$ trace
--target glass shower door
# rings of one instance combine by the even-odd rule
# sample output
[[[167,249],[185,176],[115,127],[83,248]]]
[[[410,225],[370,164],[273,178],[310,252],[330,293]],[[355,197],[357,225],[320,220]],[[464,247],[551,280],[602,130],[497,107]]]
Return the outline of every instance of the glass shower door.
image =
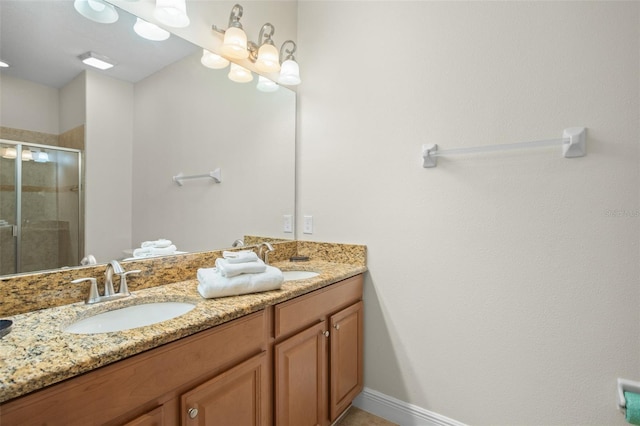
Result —
[[[15,145],[4,144],[0,143],[0,275],[12,274],[17,272],[16,260],[17,250],[16,204],[17,189],[16,184],[16,163],[17,151]]]
[[[20,206],[21,225],[19,246],[20,272],[54,269],[59,267],[79,265],[80,241],[80,226],[79,152],[59,149],[52,147],[33,146],[23,145],[23,153],[22,170]]]
[[[55,269],[62,267],[79,265],[84,246],[81,171],[81,152],[77,150],[51,146],[0,140],[0,275]]]

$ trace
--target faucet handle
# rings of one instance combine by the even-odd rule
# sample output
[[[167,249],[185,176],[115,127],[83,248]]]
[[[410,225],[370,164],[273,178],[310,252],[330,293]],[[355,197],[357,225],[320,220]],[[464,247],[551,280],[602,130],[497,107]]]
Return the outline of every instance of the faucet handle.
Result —
[[[119,289],[117,294],[126,295],[130,295],[128,288],[126,277],[127,275],[135,273],[139,273],[142,271],[140,270],[133,270],[124,272],[118,274],[120,277],[120,282]]]
[[[76,284],[87,281],[90,281],[90,290],[89,295],[85,302],[86,304],[90,304],[95,303],[99,301],[100,297],[97,286],[97,282],[96,278],[88,277],[86,278],[82,278],[76,279],[71,281],[71,283]]]

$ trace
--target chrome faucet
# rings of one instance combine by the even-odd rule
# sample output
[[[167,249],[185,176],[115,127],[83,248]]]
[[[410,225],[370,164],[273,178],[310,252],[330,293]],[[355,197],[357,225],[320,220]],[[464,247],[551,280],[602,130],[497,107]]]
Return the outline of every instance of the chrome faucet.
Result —
[[[104,296],[106,297],[114,295],[115,293],[113,285],[113,273],[120,275],[125,272],[121,265],[116,260],[112,260],[106,267],[105,274],[105,287]]]
[[[273,246],[269,243],[267,242],[263,242],[258,245],[259,250],[258,255],[264,262],[265,264],[269,264],[268,257],[270,252],[274,251],[274,250]]]
[[[105,274],[104,295],[100,295],[97,285],[97,279],[92,277],[82,278],[71,281],[74,284],[80,283],[86,281],[90,281],[90,288],[89,295],[85,302],[86,304],[90,304],[127,297],[131,295],[128,289],[126,278],[127,275],[134,273],[140,273],[140,270],[125,271],[119,263],[115,259],[106,266]],[[113,286],[113,275],[114,273],[120,276],[120,284],[118,292],[116,293]]]

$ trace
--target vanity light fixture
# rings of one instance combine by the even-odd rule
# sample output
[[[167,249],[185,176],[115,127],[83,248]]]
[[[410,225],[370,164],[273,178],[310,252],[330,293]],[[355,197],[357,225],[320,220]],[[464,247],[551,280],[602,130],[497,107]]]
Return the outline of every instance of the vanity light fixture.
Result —
[[[256,88],[260,91],[265,92],[274,92],[278,90],[279,89],[279,85],[275,82],[259,74],[258,81]]]
[[[201,63],[205,66],[209,68],[216,69],[223,69],[227,67],[230,62],[226,59],[216,54],[211,52],[206,49],[203,49],[203,54],[201,58]]]
[[[116,22],[119,17],[115,7],[103,0],[74,0],[74,7],[76,11],[86,18],[95,22],[108,24]]]
[[[221,50],[222,54],[233,59],[245,59],[249,57],[249,52],[247,49],[247,37],[240,22],[240,19],[243,14],[243,9],[241,5],[237,4],[232,7],[229,19],[228,27],[226,31],[224,31],[224,38]]]
[[[170,37],[170,33],[154,24],[146,21],[140,18],[137,18],[133,28],[136,33],[141,37],[153,41],[164,41]]]
[[[156,0],[156,5],[153,14],[154,17],[161,23],[168,26],[178,28],[183,28],[189,26],[190,20],[186,12],[186,0]]]
[[[247,69],[235,63],[231,63],[230,70],[228,76],[229,79],[235,82],[242,83],[249,82],[253,80],[253,76],[251,72]]]
[[[299,85],[301,82],[298,63],[295,60],[294,54],[297,49],[296,43],[291,40],[287,40],[282,44],[280,55],[282,56],[286,55],[282,63],[278,82],[285,85]],[[291,45],[291,49],[286,49],[287,44]]]
[[[101,70],[106,70],[111,68],[116,64],[110,62],[109,58],[97,54],[93,52],[85,52],[77,57],[85,64]]]
[[[213,30],[223,35],[223,42],[220,50],[222,56],[209,52],[204,51],[201,61],[207,67],[218,69],[226,67],[227,59],[248,59],[255,64],[256,69],[263,73],[275,73],[279,72],[278,83],[286,85],[297,85],[301,83],[298,63],[295,60],[294,54],[297,48],[296,43],[291,40],[284,41],[279,53],[272,38],[276,28],[270,23],[265,23],[262,27],[259,34],[259,44],[247,40],[246,34],[243,29],[240,20],[243,14],[243,7],[236,3],[231,11],[227,30],[223,30],[212,25]],[[232,81],[241,82],[247,82],[253,79],[251,71],[241,66],[232,64],[228,76]],[[278,89],[278,84],[266,78],[261,77],[256,88],[263,91],[274,91]]]

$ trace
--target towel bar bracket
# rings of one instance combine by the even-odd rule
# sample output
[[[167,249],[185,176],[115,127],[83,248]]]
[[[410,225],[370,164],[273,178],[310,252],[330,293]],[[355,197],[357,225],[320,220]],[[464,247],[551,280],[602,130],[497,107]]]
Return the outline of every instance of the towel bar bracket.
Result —
[[[575,127],[564,129],[563,134],[563,156],[566,158],[572,158],[581,157],[586,155],[586,129],[583,127]]]
[[[423,152],[423,168],[433,168],[437,166],[437,158],[436,154],[438,150],[438,144],[427,144],[422,146]]]

